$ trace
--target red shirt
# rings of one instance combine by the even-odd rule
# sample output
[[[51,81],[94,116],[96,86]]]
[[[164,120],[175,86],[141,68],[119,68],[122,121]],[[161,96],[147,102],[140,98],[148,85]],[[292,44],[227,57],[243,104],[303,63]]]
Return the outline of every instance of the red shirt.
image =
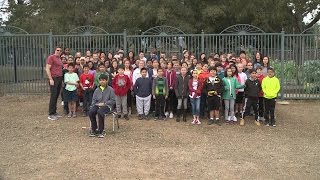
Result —
[[[199,80],[201,83],[202,85],[205,81],[209,76],[210,75],[208,71],[202,71],[198,76]]]
[[[259,80],[260,84],[262,84],[262,80],[266,77],[262,74],[261,75],[257,75],[257,79]],[[259,97],[263,97],[264,95],[263,91],[261,90],[259,93]]]
[[[128,76],[127,75],[123,75],[117,74],[112,81],[112,88],[113,88],[116,95],[118,96],[122,96],[126,95],[131,86],[131,82]]]
[[[51,65],[51,69],[50,70],[52,78],[57,77],[62,77],[62,74],[63,64],[59,56],[53,55],[51,55],[47,58],[46,63],[47,64]]]
[[[85,89],[92,88],[93,88],[94,84],[94,76],[91,74],[84,74],[84,73],[80,75],[80,83]]]

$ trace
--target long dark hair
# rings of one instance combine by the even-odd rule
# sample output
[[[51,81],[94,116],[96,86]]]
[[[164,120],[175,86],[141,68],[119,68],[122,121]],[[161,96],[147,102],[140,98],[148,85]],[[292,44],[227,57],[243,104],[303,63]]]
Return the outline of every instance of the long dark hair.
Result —
[[[127,57],[127,58],[129,61],[131,65],[135,63],[135,55],[133,51],[129,51]],[[134,54],[133,55],[133,56],[131,59],[129,56],[130,53]]]
[[[253,64],[260,63],[260,64],[264,62],[261,61],[263,61],[263,57],[264,57],[260,51],[258,51],[255,53],[254,60]],[[260,62],[257,61],[256,56],[258,53],[260,56]]]
[[[199,59],[200,61],[207,64],[208,62],[206,57],[206,54],[205,53],[201,53]],[[205,55],[205,56],[202,60],[201,58],[202,55]]]
[[[224,77],[228,77],[227,72],[229,69],[232,71],[231,66],[226,68],[224,73]],[[233,74],[230,76],[233,77],[235,75]],[[236,70],[237,72],[237,67]]]
[[[235,69],[235,73],[234,71],[233,76],[238,76],[238,70],[236,65],[234,64],[232,64],[229,66],[230,70],[233,66]]]

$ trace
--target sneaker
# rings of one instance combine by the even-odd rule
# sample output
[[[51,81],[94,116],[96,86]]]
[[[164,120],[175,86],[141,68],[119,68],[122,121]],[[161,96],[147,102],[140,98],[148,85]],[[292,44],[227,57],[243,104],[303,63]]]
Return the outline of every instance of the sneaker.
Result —
[[[214,124],[214,120],[213,119],[209,119],[208,121],[208,125],[210,125]]]
[[[169,116],[169,112],[165,112],[165,117],[168,118]]]
[[[89,133],[89,137],[93,137],[97,136],[97,132],[92,130],[90,130]]]
[[[261,126],[260,122],[258,121],[260,120],[255,120],[255,124],[258,126]]]
[[[49,115],[48,118],[48,120],[51,120],[54,121],[59,119],[57,117],[53,115]]]
[[[158,116],[155,116],[154,121],[156,121],[160,119]]]
[[[72,117],[72,113],[70,112],[67,117],[70,118]]]
[[[228,116],[227,121],[230,121],[231,120],[231,116]]]
[[[215,122],[218,126],[221,126],[220,120],[218,119],[216,119]]]
[[[200,125],[201,124],[200,120],[197,120],[196,123],[198,125]]]
[[[124,115],[124,119],[126,120],[130,120],[129,119],[128,115]]]
[[[138,120],[143,120],[143,115],[141,114],[138,115]]]
[[[104,138],[105,136],[105,134],[104,133],[100,133],[99,135],[98,133],[98,138]]]
[[[106,134],[106,132],[104,130],[100,133],[98,133],[98,138],[104,138]],[[97,130],[97,132],[98,132],[98,131]]]
[[[131,115],[131,109],[128,110],[128,115]]]
[[[197,120],[195,119],[193,119],[192,124],[196,124]]]
[[[57,118],[62,118],[62,115],[60,115],[57,113],[56,113],[53,115]]]
[[[148,115],[144,115],[144,119],[148,121],[149,119],[150,121],[150,114],[146,114]]]
[[[233,116],[233,121],[236,122],[237,121],[237,117],[235,116]]]
[[[272,127],[276,127],[276,124],[272,124]]]
[[[270,126],[269,123],[266,123],[265,126],[268,127]]]
[[[171,111],[169,117],[171,120],[173,117],[173,113]]]
[[[72,115],[72,118],[76,118],[77,117],[75,111]]]
[[[242,117],[240,120],[240,126],[244,126],[245,122],[245,121]]]

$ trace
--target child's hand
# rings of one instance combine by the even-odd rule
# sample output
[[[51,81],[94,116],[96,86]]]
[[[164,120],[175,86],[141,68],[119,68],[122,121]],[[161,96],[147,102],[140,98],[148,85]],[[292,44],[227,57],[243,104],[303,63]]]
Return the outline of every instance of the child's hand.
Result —
[[[153,95],[153,99],[156,99],[156,97],[157,96]]]
[[[165,99],[169,98],[167,97],[169,96],[165,96]]]
[[[96,105],[100,107],[104,106],[106,104],[102,103],[97,103]]]

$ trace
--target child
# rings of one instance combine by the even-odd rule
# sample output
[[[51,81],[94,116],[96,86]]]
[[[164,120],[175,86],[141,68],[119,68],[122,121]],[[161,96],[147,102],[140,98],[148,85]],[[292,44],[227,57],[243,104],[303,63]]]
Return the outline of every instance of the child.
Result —
[[[147,78],[147,69],[145,68],[141,68],[141,77],[137,78],[136,82],[134,84],[134,92],[136,95],[136,103],[138,115],[138,119],[140,120],[145,119],[149,120],[148,119],[147,115],[148,116],[150,108],[151,99],[152,87],[152,83],[151,79]]]
[[[255,124],[260,127],[260,123],[258,119],[258,106],[257,108],[258,102],[259,93],[261,90],[261,85],[259,81],[256,77],[256,70],[252,69],[248,72],[250,73],[250,78],[246,80],[245,85],[245,97],[244,111],[241,115],[240,124],[242,127],[245,123],[245,119],[244,121],[245,116],[246,116],[250,115],[250,111],[252,107],[253,108],[255,120]]]
[[[262,74],[265,76],[267,76],[268,72],[268,68],[270,67],[269,57],[265,56],[263,59],[262,66]]]
[[[280,83],[278,78],[274,76],[274,69],[272,68],[268,68],[268,76],[263,79],[262,82],[262,90],[264,94],[265,112],[265,120],[266,126],[271,126],[276,127],[274,114],[275,110],[276,99],[278,95],[278,93],[280,89]]]
[[[215,65],[216,69],[217,67],[217,76],[221,79],[223,79],[225,75],[224,69],[225,69],[221,63],[220,62],[216,64]]]
[[[153,80],[152,93],[153,97],[155,100],[156,108],[155,106],[156,112],[156,116],[159,116],[154,120],[164,120],[164,118],[165,102],[168,97],[168,84],[167,80],[163,75],[163,71],[160,67],[158,70],[157,68],[157,78],[156,76]]]
[[[255,69],[253,68],[253,64],[254,63],[250,62],[248,63],[247,64],[247,68],[245,72],[245,73],[248,79],[250,76],[250,70]]]
[[[243,105],[244,93],[244,89],[239,89],[237,95],[236,94],[236,99],[235,104],[236,102],[235,109],[236,113],[240,112],[241,115],[242,113]],[[238,73],[236,74],[235,75],[235,76],[240,84],[243,85],[244,85],[247,79],[247,77],[245,73],[243,73],[243,66],[244,68],[243,64],[239,63],[238,65],[237,63],[237,69]]]
[[[176,103],[177,101],[174,88],[175,87],[177,76],[176,78],[176,73],[173,69],[173,65],[172,62],[167,62],[167,69],[165,72],[165,77],[167,78],[169,89],[168,98],[166,104],[166,108],[167,110],[165,114],[167,118],[168,115],[171,120],[173,117],[173,111],[176,107]]]
[[[73,63],[69,63],[68,66],[68,74],[67,72],[64,76],[64,83],[66,84],[64,94],[65,98],[64,98],[68,103],[68,107],[69,111],[68,118],[72,118],[71,117],[75,118],[76,116],[75,111],[76,113],[76,101],[78,100],[77,95],[77,90],[79,78],[77,74],[75,73],[74,72],[74,65]]]
[[[264,120],[264,103],[263,92],[261,88],[261,91],[259,93],[258,108],[258,112],[259,116],[258,118],[260,121]],[[262,67],[260,66],[258,66],[256,70],[257,72],[257,79],[259,80],[260,84],[262,84],[262,80],[266,77],[262,74]]]
[[[129,78],[129,77],[124,74],[124,67],[121,65],[119,65],[118,68],[118,73],[114,78],[112,84],[112,86],[114,90],[116,97],[115,95],[116,105],[116,109],[118,114],[118,118],[122,117],[121,116],[121,105],[122,107],[123,113],[125,120],[129,120],[128,114],[127,103],[127,93],[131,86],[131,82]]]
[[[131,67],[130,62],[127,58],[123,63],[124,63],[124,74],[128,76],[130,80],[131,84],[131,86],[127,93],[127,101],[128,111],[128,115],[131,115],[132,101],[132,97],[131,95],[133,86],[132,88],[132,76],[133,72]]]
[[[208,122],[208,125],[215,123],[220,126],[219,114],[219,110],[221,102],[220,101],[221,93],[223,88],[222,81],[218,76],[217,78],[217,71],[215,67],[210,67],[209,70],[210,75],[204,83],[203,87],[203,91],[207,96],[207,104],[210,116],[210,118]],[[215,116],[215,121],[214,119]]]
[[[192,74],[193,78],[189,80],[189,85],[188,83],[189,91],[189,95],[192,109],[193,119],[192,124],[196,124],[200,125],[201,123],[199,118],[200,114],[200,105],[201,87],[201,83],[198,78],[198,73],[195,71],[194,70]]]
[[[202,69],[200,73],[198,71],[198,77],[201,84],[205,84],[204,83],[206,80],[210,75],[209,71],[208,70],[208,65],[206,64],[205,63],[202,67]],[[201,117],[205,117],[205,113],[207,108],[206,107],[207,95],[203,93],[201,96],[200,105],[200,115]]]
[[[83,92],[83,108],[84,116],[87,116],[88,114],[89,108],[92,101],[92,98],[94,90],[94,75],[90,74],[89,71],[89,67],[86,63],[83,67],[83,74],[80,75],[80,87],[82,88]]]
[[[114,91],[109,85],[108,87],[108,82],[109,76],[104,74],[101,74],[99,78],[99,86],[95,89],[92,100],[92,104],[89,112],[89,116],[91,123],[91,129],[89,133],[90,138],[91,137],[98,136],[99,138],[103,138],[105,137],[104,124],[105,114],[110,112],[113,110],[115,103],[115,96]],[[98,115],[98,121],[99,127],[97,127],[96,115]]]
[[[220,57],[222,69],[225,70],[229,65],[228,61],[227,60],[227,55],[226,54],[222,54]],[[219,72],[218,68],[217,71]],[[221,78],[220,75],[219,77]]]
[[[181,74],[177,76],[177,78],[175,86],[175,93],[178,100],[176,122],[179,122],[180,120],[181,113],[182,113],[184,123],[185,121],[186,123],[186,115],[187,105],[188,89],[189,77],[187,74],[187,69],[188,68],[184,67],[182,68],[181,69]],[[183,103],[184,108],[181,112],[182,105]]]
[[[224,87],[223,90],[222,97],[224,101],[225,107],[225,117],[226,123],[233,124],[236,119],[235,115],[234,114],[234,110],[236,95],[236,89],[240,89],[244,87],[245,86],[240,85],[236,78],[233,77],[233,73],[231,69],[232,68],[226,68],[225,75],[226,76],[222,79]],[[230,111],[230,115],[229,113]]]
[[[111,79],[109,73],[106,72],[106,68],[105,64],[102,63],[98,65],[98,70],[95,75],[95,83],[94,81],[95,85],[95,87],[96,89],[99,85],[100,87],[100,82],[99,78],[101,74],[103,74],[107,75],[109,79]],[[108,81],[109,84],[107,85],[111,86],[112,84],[112,82],[110,81]]]

